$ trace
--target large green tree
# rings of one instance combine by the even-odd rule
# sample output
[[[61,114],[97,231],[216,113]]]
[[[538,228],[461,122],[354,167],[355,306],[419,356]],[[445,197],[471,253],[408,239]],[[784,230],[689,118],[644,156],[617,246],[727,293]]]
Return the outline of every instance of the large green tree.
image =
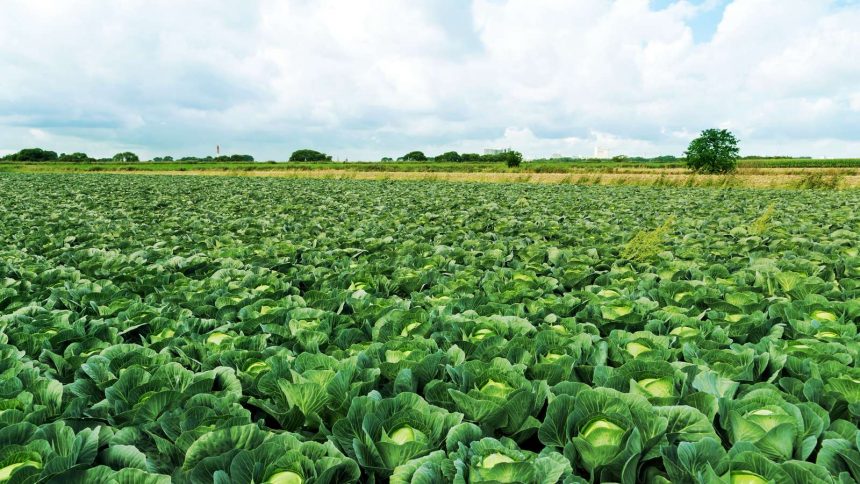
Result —
[[[730,131],[723,129],[707,129],[702,132],[700,136],[691,142],[685,154],[688,167],[696,172],[714,174],[732,172],[736,170],[739,154],[738,140]]]
[[[58,161],[63,162],[70,162],[77,163],[90,162],[94,160],[84,153],[78,152],[68,154],[62,154],[59,156]]]
[[[426,161],[428,159],[424,153],[420,151],[413,151],[408,153],[401,158],[404,161]]]
[[[442,154],[435,157],[435,161],[446,162],[461,162],[463,157],[455,151],[451,151]]]
[[[134,153],[130,152],[121,152],[123,153],[118,153],[111,159],[115,162],[125,163],[126,162],[136,162],[140,161],[138,156]]]
[[[44,150],[40,148],[26,148],[28,149],[23,149],[17,153],[8,155],[2,159],[6,161],[33,162],[56,161],[58,157],[57,153],[53,151]]]
[[[332,157],[321,152],[309,149],[300,149],[292,153],[288,161],[299,162],[320,162],[331,161]]]

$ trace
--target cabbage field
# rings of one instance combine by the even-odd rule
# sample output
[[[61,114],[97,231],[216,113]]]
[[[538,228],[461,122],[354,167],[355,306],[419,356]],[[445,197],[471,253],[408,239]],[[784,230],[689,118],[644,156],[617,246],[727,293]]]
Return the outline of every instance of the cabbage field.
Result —
[[[846,483],[860,480],[860,338],[860,192],[444,183],[133,175],[1,175],[0,180],[0,482],[177,483],[570,483]]]

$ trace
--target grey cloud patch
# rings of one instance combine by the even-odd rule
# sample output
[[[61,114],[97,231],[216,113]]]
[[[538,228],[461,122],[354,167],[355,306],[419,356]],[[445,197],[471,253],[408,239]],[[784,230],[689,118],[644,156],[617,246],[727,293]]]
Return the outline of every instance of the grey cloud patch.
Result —
[[[0,63],[7,71],[0,78],[0,125],[2,148],[46,144],[72,152],[78,145],[108,152],[131,146],[151,155],[209,153],[216,143],[264,159],[284,159],[294,148],[311,147],[346,156],[393,156],[412,147],[430,152],[511,144],[529,156],[589,154],[597,143],[612,143],[614,152],[629,154],[680,153],[688,141],[678,134],[726,124],[742,134],[745,150],[778,146],[777,140],[794,139],[796,149],[837,156],[852,155],[860,135],[860,68],[844,54],[860,50],[860,7],[855,1],[812,4],[804,0],[710,1],[714,10],[691,14],[690,5],[669,0],[651,3],[590,0],[564,3],[535,0],[450,0],[405,2],[380,0],[370,6],[334,0],[279,0],[104,3],[82,0],[54,4],[46,0],[9,0],[9,16],[0,17]],[[716,37],[697,43],[703,15],[722,22]],[[782,13],[764,34],[757,19],[775,9]]]

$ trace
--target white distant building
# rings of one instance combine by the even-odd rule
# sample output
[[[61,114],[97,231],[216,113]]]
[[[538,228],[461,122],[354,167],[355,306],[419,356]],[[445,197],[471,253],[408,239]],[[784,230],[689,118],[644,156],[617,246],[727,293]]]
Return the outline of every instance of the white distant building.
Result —
[[[484,154],[487,155],[496,155],[504,153],[511,151],[511,149],[510,148],[498,149],[486,148],[488,149],[484,149]]]
[[[551,159],[556,160],[556,159],[560,159],[563,157],[561,153],[553,153],[551,157]]]
[[[599,146],[595,146],[593,158],[598,159],[606,159],[610,158],[610,150],[607,148]]]

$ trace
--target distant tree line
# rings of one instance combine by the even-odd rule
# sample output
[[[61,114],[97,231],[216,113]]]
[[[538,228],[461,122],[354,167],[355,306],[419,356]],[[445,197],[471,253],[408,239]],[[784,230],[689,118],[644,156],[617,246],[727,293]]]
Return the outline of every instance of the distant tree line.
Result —
[[[412,151],[398,158],[397,161],[401,161],[424,162],[428,161],[457,163],[462,162],[473,162],[504,163],[511,167],[520,165],[523,159],[522,153],[511,150],[508,150],[493,154],[459,153],[455,151],[446,152],[434,157],[430,158],[420,151]],[[382,161],[394,161],[390,158],[383,158]]]
[[[446,152],[434,157],[428,157],[421,151],[412,151],[397,158],[396,160],[390,157],[384,157],[379,161],[386,162],[452,162],[456,163],[463,162],[481,162],[504,163],[510,166],[519,166],[523,159],[522,154],[516,151],[509,150],[494,154],[486,154],[482,155],[473,153],[465,153],[461,154],[455,151]],[[302,149],[293,152],[289,159],[292,162],[323,162],[332,161],[332,156],[312,149]]]
[[[533,160],[537,162],[578,162],[585,161],[608,162],[634,162],[638,163],[649,162],[663,162],[667,163],[674,162],[680,162],[685,159],[670,155],[665,155],[653,157],[630,156],[622,155],[618,155],[608,159],[600,158],[585,158],[563,157],[539,159]]]
[[[176,159],[171,156],[155,157],[150,161],[157,162],[185,162],[189,163],[222,162],[251,162],[256,161],[252,155],[237,154],[235,155],[222,155],[214,157],[210,156],[202,157],[187,156]]]
[[[58,154],[54,151],[46,150],[39,148],[28,148],[0,158],[0,161],[33,163],[44,162],[78,163],[99,162],[132,163],[141,161],[138,155],[132,152],[120,152],[110,158],[94,158],[84,153],[78,152],[68,154],[64,153]],[[254,157],[250,155],[237,154],[235,155],[225,155],[214,157],[210,156],[204,157],[183,157],[176,160],[171,156],[155,157],[150,161],[159,162],[171,162],[175,161],[186,162],[254,162]]]
[[[326,154],[312,149],[300,149],[292,153],[289,159],[292,162],[324,162],[332,160],[332,156]]]

